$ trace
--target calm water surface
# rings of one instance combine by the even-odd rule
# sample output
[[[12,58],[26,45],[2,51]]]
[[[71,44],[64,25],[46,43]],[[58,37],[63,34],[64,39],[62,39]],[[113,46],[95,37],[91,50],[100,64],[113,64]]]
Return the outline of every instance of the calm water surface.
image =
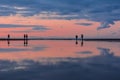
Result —
[[[29,41],[27,45],[24,45],[24,41],[10,41],[10,42],[9,46],[6,41],[0,41],[0,80],[120,80],[120,42],[108,42],[100,41],[102,42],[92,41],[86,41],[83,43],[79,41],[77,43],[74,41],[61,41],[54,41],[56,40],[51,41],[47,40],[45,41],[40,40],[42,41]]]

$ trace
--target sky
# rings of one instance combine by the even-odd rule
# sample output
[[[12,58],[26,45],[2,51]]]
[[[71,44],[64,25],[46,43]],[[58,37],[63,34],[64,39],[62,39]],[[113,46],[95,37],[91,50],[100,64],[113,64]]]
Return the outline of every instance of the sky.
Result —
[[[120,8],[120,0],[0,0],[0,37],[6,37],[8,33],[9,34],[13,37],[23,37],[24,34],[28,34],[30,38],[31,37],[52,37],[56,38],[60,37],[67,38],[72,38],[76,36],[74,35],[79,35],[84,34],[85,38],[120,38],[119,34],[120,34]]]

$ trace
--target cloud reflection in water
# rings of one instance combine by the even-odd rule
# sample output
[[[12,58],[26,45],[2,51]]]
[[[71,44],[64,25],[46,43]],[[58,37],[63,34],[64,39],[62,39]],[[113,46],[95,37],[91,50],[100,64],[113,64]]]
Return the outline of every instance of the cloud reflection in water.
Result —
[[[53,53],[56,49],[58,52],[59,48],[61,52],[61,55],[65,55],[66,52],[67,56],[63,57],[54,56],[54,55],[51,57],[43,57],[42,55],[36,60],[27,58],[23,60],[18,61],[14,60],[0,60],[0,80],[40,80],[119,80],[120,78],[119,76],[120,72],[120,56],[116,56],[116,53],[110,48],[108,47],[110,46],[102,45],[106,43],[100,43],[99,47],[95,45],[94,46],[98,51],[97,55],[94,55],[92,54],[95,54],[96,53],[92,51],[95,49],[91,47],[91,51],[88,47],[90,47],[89,45],[82,47],[78,46],[77,48],[76,46],[74,47],[72,45],[72,49],[69,43],[70,42],[66,42],[64,47],[60,45],[62,43],[58,41],[58,43],[56,42],[52,43],[53,42],[48,43],[42,42],[41,44],[46,44],[51,45],[49,48],[51,51],[49,54],[47,52],[47,56],[51,54],[52,53],[52,50],[54,50]],[[36,47],[35,45],[31,45],[34,47],[30,48],[25,48],[31,51],[33,50],[33,52],[38,51],[38,53],[40,53],[39,51],[46,49],[48,47],[42,46],[43,47],[37,46],[40,45],[39,43]],[[71,54],[68,55],[66,51],[68,51],[70,49],[74,51],[73,52],[74,55],[81,55],[79,56],[86,55],[91,55],[94,56],[82,57],[70,57]],[[78,54],[74,53],[77,52],[78,52]],[[44,54],[42,53],[44,56],[45,54],[44,52]],[[56,43],[56,46],[54,46],[55,44]],[[14,48],[13,52],[15,50]],[[29,53],[28,56],[30,56]],[[88,44],[87,41],[86,43]],[[61,50],[62,47],[62,52]],[[59,45],[57,44],[59,43]],[[96,44],[95,42],[94,44]],[[106,44],[108,44],[107,42]],[[75,50],[73,50],[74,48]],[[65,50],[65,54],[64,52]],[[57,55],[59,55],[58,53]],[[93,42],[92,43],[93,45]],[[2,53],[2,50],[1,51]],[[88,54],[89,53],[91,54]]]

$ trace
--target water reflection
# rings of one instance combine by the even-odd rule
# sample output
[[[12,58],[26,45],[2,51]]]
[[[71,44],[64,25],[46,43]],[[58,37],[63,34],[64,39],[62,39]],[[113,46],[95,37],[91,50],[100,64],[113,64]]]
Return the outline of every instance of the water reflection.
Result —
[[[10,46],[10,40],[7,40],[8,46]]]
[[[76,45],[78,45],[78,41],[76,41]]]
[[[98,48],[100,51],[102,56],[106,56],[110,57],[114,56],[114,53],[109,51],[111,50],[108,48]]]
[[[82,40],[81,43],[81,47],[83,47],[84,42]]]
[[[29,45],[26,47],[23,46],[23,41],[11,41],[11,44],[8,48],[7,44],[3,44],[6,43],[3,41],[0,47],[0,80],[16,80],[20,79],[25,80],[70,80],[119,80],[120,78],[119,76],[120,72],[120,56],[119,52],[120,48],[120,43],[118,42],[106,42],[84,41],[84,47],[83,44],[83,42],[78,41],[78,45],[80,42],[82,45],[79,45],[76,46],[74,41],[29,41]]]
[[[101,55],[100,52],[100,51],[104,52],[104,54],[110,51],[111,51],[111,55],[113,55],[113,51],[115,56],[120,56],[119,51],[120,43],[118,42],[105,42],[89,41],[84,41],[84,45],[83,47],[83,42],[79,41],[78,40],[78,44],[77,47],[74,43],[74,41],[47,41],[41,40],[43,41],[29,41],[29,46],[28,43],[26,47],[23,46],[23,41],[10,41],[11,45],[9,47],[6,45],[6,41],[2,41],[0,45],[0,59],[4,60],[8,59],[9,60],[17,60],[15,59],[19,60],[28,59],[37,60],[39,58],[49,58],[47,57],[54,58],[59,57],[66,58],[70,57],[75,58],[84,58],[96,56]],[[18,55],[21,55],[19,58]]]
[[[83,39],[81,42],[80,40],[80,44],[82,48],[84,44],[84,43]],[[77,39],[75,43],[77,46],[79,43],[79,41]]]
[[[28,40],[26,39],[24,39],[24,46],[28,46]]]

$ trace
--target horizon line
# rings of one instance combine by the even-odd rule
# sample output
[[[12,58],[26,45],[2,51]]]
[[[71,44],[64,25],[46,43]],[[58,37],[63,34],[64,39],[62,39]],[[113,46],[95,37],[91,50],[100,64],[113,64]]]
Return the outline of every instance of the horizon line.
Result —
[[[6,38],[0,38],[0,40],[82,40],[81,38],[75,39],[77,38],[30,38],[26,39],[22,38],[8,38],[10,39]],[[114,41],[112,40],[116,41],[120,41],[120,38],[84,38],[83,40],[88,41]]]

